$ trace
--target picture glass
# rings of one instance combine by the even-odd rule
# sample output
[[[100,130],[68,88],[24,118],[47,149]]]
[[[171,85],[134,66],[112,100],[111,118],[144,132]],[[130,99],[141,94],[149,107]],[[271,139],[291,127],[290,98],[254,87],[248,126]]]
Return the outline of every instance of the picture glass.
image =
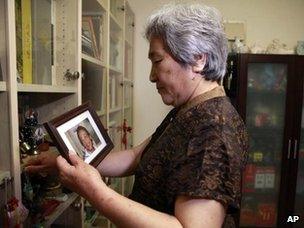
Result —
[[[91,115],[89,111],[86,111],[75,117],[61,125],[56,128],[59,134],[68,148],[70,152],[74,152],[80,157],[87,163],[90,163],[107,144],[96,124]]]

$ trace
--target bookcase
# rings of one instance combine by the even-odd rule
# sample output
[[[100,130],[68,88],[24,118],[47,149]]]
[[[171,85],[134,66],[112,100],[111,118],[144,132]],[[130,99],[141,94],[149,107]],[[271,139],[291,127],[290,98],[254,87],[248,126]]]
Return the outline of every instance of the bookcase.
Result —
[[[20,141],[20,130],[24,123],[25,118],[33,109],[38,116],[39,125],[89,100],[92,103],[115,145],[114,151],[133,147],[132,127],[133,121],[133,48],[134,15],[126,0],[12,0],[0,0],[0,104],[2,108],[0,115],[0,206],[4,207],[6,195],[10,198],[14,196],[19,200],[23,198],[21,177],[23,162]],[[55,225],[71,227],[89,227],[93,225],[100,227],[113,227],[110,221],[100,215],[83,199],[74,193],[68,193],[68,199],[58,205],[53,212],[37,222],[44,227]],[[108,178],[107,182],[111,188],[124,195],[128,195],[132,186],[133,180],[132,176],[124,178]],[[0,228],[4,216],[1,210]],[[24,227],[31,226],[26,221]],[[32,147],[32,152],[31,157],[35,153]]]
[[[84,51],[84,43],[82,47],[82,71],[83,75],[82,84],[82,101],[91,100],[103,123],[105,123],[109,134],[115,146],[114,151],[132,147],[133,141],[132,133],[133,101],[133,44],[134,22],[134,15],[127,2],[123,0],[91,0],[82,2],[82,17],[92,23],[93,32],[87,32],[95,35],[93,37],[96,41],[95,48],[99,54],[95,56],[94,51],[89,53]],[[108,178],[108,184],[115,190],[124,195],[129,195],[133,182],[133,177],[128,177],[124,178]],[[88,220],[95,220],[95,225],[106,227],[114,226],[108,220],[94,213],[93,218]],[[85,208],[88,213],[92,213],[91,205],[85,204]],[[85,39],[86,33],[84,29],[85,24],[83,20],[82,39]]]
[[[238,54],[228,56],[228,72],[224,80],[224,85],[228,95],[245,122],[249,135],[250,145],[247,165],[243,173],[242,198],[239,222],[239,227],[303,227],[304,223],[301,219],[292,225],[288,221],[288,216],[295,215],[303,218],[304,212],[304,142],[304,123],[303,93],[304,63],[304,56],[296,55],[250,54]]]

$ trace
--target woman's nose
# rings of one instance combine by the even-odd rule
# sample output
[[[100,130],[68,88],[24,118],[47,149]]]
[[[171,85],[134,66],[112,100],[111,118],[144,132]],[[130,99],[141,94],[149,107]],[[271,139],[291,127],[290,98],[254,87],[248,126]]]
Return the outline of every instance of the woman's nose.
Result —
[[[156,83],[157,79],[156,72],[154,67],[151,68],[150,77],[150,81],[154,83],[155,81]]]

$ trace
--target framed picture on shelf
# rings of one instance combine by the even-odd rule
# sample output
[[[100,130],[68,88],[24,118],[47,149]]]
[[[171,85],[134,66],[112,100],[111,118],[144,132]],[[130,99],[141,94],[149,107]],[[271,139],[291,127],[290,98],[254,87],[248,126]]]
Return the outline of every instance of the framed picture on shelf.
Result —
[[[95,32],[92,20],[93,19],[89,16],[83,16],[82,19],[82,51],[87,54],[98,59],[100,58],[97,44]]]
[[[63,157],[70,162],[69,157],[69,153],[75,153],[87,163],[96,167],[114,147],[112,142],[96,113],[89,102],[71,110],[48,122],[44,123],[44,125],[54,143]]]

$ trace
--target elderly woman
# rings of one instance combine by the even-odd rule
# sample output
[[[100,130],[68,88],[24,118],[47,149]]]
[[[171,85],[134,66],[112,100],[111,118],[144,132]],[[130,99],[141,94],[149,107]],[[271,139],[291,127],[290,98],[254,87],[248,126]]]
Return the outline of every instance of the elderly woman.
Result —
[[[119,227],[220,227],[229,220],[231,214],[237,211],[240,206],[241,190],[241,172],[245,165],[247,156],[247,136],[244,124],[226,96],[223,87],[219,85],[225,75],[227,52],[227,45],[219,13],[215,9],[200,5],[171,5],[162,8],[149,18],[145,34],[150,43],[149,58],[152,63],[150,81],[154,83],[165,104],[174,106],[153,135],[137,147],[127,150],[109,154],[98,167],[98,171],[84,162],[76,156],[70,155],[72,166],[62,157],[57,157],[57,165],[55,159],[40,157],[28,167],[28,171],[49,170],[56,165],[62,182],[67,186],[84,197],[97,209]],[[99,173],[104,176],[123,176],[135,174],[135,182],[131,195],[127,198],[115,192],[105,185]]]

